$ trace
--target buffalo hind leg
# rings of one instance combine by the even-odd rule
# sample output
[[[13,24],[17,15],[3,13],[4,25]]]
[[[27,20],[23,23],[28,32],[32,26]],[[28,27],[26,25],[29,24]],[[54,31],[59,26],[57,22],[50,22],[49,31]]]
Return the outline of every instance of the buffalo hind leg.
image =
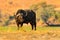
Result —
[[[36,31],[36,22],[34,22],[34,25]]]
[[[33,25],[34,24],[30,23],[32,27],[32,31],[33,29]]]
[[[33,24],[32,26],[32,31],[33,29]]]
[[[33,31],[33,29],[36,30],[36,25],[31,24],[32,28]]]
[[[36,25],[34,25],[35,29],[36,31]]]

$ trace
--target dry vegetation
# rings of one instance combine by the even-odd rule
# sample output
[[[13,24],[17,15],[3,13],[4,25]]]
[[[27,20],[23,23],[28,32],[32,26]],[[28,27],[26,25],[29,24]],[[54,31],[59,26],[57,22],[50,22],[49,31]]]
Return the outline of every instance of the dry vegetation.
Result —
[[[41,2],[44,1],[44,0],[31,0],[33,1],[29,0],[23,0],[25,1],[17,0],[0,0],[0,13],[2,14],[2,18],[0,18],[0,40],[60,40],[60,27],[46,27],[42,25],[47,25],[43,23],[41,19],[40,22],[37,23],[37,30],[36,31],[32,30],[31,29],[30,25],[26,26],[28,25],[24,25],[21,29],[20,27],[20,30],[17,30],[17,26],[15,24],[15,20],[10,21],[9,20],[9,16],[14,15],[15,12],[19,9],[29,9],[29,8],[32,4],[36,4]],[[58,10],[60,10],[59,7],[60,9],[60,0],[45,0],[47,3],[47,4],[51,4],[57,7],[55,8]],[[8,26],[4,26],[5,22],[8,22],[9,21],[9,25]],[[60,18],[60,15],[58,13],[59,16],[58,17]],[[53,19],[49,19],[50,21]],[[58,20],[56,22],[55,20],[55,24],[56,23]],[[38,13],[37,15],[39,15]],[[59,18],[59,21],[60,21],[60,20]],[[39,9],[39,11],[40,11],[40,10]],[[59,13],[60,13],[60,12],[59,11]],[[40,18],[40,17],[39,16],[39,18]],[[3,24],[3,25],[2,26],[2,24]],[[16,26],[13,26],[14,25]],[[41,26],[41,27],[40,28],[40,26]],[[53,22],[53,23],[54,23],[54,22]],[[58,22],[58,23],[59,23],[59,22]]]
[[[24,32],[20,33],[22,32],[9,33],[0,33],[0,40],[60,40],[60,35],[52,32],[53,33],[50,32],[49,34],[49,32],[41,34],[40,32],[38,33],[33,31],[31,32]]]
[[[31,29],[30,25],[26,26],[28,25],[24,25],[21,29],[20,27],[20,31],[19,29],[18,31],[16,26],[12,27],[14,26],[9,27],[9,26],[4,27],[0,27],[0,40],[60,40],[60,27],[37,27],[37,30],[36,31],[32,30]]]

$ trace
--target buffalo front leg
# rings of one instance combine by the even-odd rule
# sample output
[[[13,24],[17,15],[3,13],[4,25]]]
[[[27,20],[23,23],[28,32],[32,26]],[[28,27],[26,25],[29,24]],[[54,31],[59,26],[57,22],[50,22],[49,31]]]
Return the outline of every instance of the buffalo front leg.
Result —
[[[18,29],[19,31],[19,24],[17,22]]]
[[[23,23],[21,23],[21,28],[23,25]]]

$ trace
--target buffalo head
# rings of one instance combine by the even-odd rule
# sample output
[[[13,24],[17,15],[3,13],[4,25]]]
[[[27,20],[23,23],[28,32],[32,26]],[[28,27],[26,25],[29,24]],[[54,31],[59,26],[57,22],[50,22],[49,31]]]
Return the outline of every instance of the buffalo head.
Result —
[[[23,15],[24,14],[20,13],[17,15],[14,14],[15,20],[18,22],[23,22],[24,18],[23,20]]]

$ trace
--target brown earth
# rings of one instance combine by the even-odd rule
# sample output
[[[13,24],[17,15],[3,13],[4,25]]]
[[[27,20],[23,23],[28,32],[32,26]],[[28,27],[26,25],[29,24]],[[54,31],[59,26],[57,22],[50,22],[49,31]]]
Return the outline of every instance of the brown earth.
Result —
[[[46,32],[34,31],[27,32],[25,31],[16,31],[14,32],[0,32],[0,40],[60,40],[60,32],[58,31],[50,31]],[[57,33],[56,34],[56,32],[57,32]]]

